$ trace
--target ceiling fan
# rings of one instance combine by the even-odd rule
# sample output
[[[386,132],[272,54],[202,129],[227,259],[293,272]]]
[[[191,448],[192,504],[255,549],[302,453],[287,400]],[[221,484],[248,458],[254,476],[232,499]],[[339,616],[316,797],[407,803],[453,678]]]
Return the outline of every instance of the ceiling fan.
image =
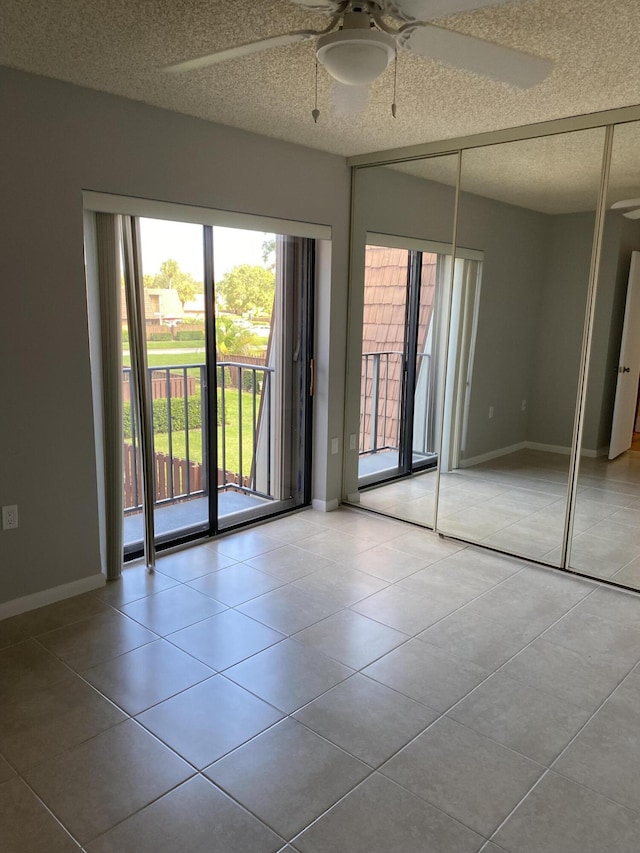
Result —
[[[640,198],[633,199],[629,199],[616,202],[611,205],[611,209],[625,211],[627,211],[622,214],[627,218],[635,220],[640,219]]]
[[[238,45],[167,67],[166,72],[185,72],[203,68],[221,62],[316,38],[316,58],[334,79],[348,86],[365,86],[381,75],[400,50],[408,50],[420,56],[475,73],[484,77],[522,89],[530,88],[545,79],[551,71],[552,63],[548,60],[435,25],[428,22],[449,15],[505,4],[514,0],[361,0],[291,0],[306,11],[328,13],[332,18],[323,30],[299,30]]]

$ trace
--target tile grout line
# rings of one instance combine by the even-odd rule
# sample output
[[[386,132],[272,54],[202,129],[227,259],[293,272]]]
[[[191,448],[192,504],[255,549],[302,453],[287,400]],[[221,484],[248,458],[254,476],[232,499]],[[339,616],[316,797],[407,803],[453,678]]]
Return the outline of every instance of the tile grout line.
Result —
[[[522,651],[541,636],[546,631],[562,619],[566,615],[570,612],[596,591],[598,587],[596,584],[594,589],[577,602],[549,626],[548,626],[541,631],[540,634],[535,637],[521,649],[517,652],[510,658],[506,661],[486,678],[470,691],[462,697],[455,703],[443,712],[438,715],[438,717],[429,724],[414,737],[401,747],[384,761],[377,767],[372,767],[372,772],[368,774],[368,775],[349,791],[314,819],[308,826],[301,830],[298,834],[294,836],[294,839],[297,838],[311,826],[316,822],[326,815],[330,810],[334,808],[345,798],[371,777],[372,775],[377,774],[381,775],[384,778],[392,782],[412,796],[422,800],[428,803],[431,807],[436,809],[447,815],[451,819],[455,821],[481,837],[487,838],[480,833],[465,824],[457,818],[449,814],[433,804],[406,788],[400,783],[395,780],[389,780],[389,777],[385,776],[385,774],[381,772],[380,768],[390,761],[400,752],[408,747],[423,734],[427,731],[433,726],[440,720],[447,715],[452,708],[456,707],[456,705],[463,701],[490,678],[504,666],[508,663]],[[365,764],[366,766],[371,767],[370,765],[353,755],[346,750],[331,741],[327,738],[319,734],[312,729],[309,730],[317,736],[322,737],[322,738],[348,755]],[[497,584],[476,597],[479,598],[486,594],[509,579],[527,568],[525,565],[520,571],[516,572],[512,575]],[[296,713],[311,704],[317,699],[329,692],[335,688],[330,688],[319,696],[302,706],[293,713]],[[522,755],[521,754],[509,747],[499,743],[491,738],[487,738],[487,739],[501,747],[506,749],[518,755]],[[412,698],[394,688],[389,688],[403,697],[411,699]],[[364,677],[370,678],[370,676],[367,676],[358,669],[353,675],[358,674],[364,675]],[[399,648],[411,639],[415,639],[417,635],[412,635],[406,642],[395,648]],[[349,676],[349,677],[341,682],[333,686],[335,687],[343,683],[353,676]],[[310,728],[300,721],[294,718],[296,722],[300,723],[306,727],[304,728]],[[545,769],[540,778],[543,778],[546,774],[546,769]],[[424,707],[428,708],[430,707],[421,702],[418,703],[424,706]],[[462,609],[466,606],[466,604],[461,606],[458,610]],[[533,761],[532,759],[528,758],[528,756],[523,756],[530,761]],[[287,718],[292,718],[293,714],[289,714]],[[535,761],[533,762],[537,764],[542,767],[544,766]],[[435,709],[431,708],[429,709],[435,712]],[[489,839],[486,839],[486,843],[488,843]],[[375,679],[371,679],[371,680],[375,682]],[[465,726],[466,729],[470,727]],[[380,681],[375,683],[381,683]],[[419,701],[414,699],[413,701]],[[486,737],[486,735],[482,735],[482,736]],[[483,848],[485,845],[483,843]],[[475,601],[476,599],[471,600]],[[236,749],[241,748],[237,747]],[[468,602],[468,604],[472,602]],[[248,743],[248,741],[244,743]],[[255,736],[258,737],[259,735]]]
[[[174,785],[166,791],[151,800],[133,812],[125,816],[122,820],[118,821],[102,833],[86,843],[92,843],[98,838],[107,833],[127,820],[145,809],[197,776],[202,776],[207,782],[212,785],[239,806],[246,812],[281,838],[287,844],[286,840],[274,829],[266,824],[265,821],[256,815],[244,804],[237,800],[226,791],[203,774],[207,767],[200,770],[190,761],[179,753],[152,731],[144,726],[138,719],[116,703],[100,690],[85,679],[81,673],[75,671],[63,660],[54,655],[72,674],[77,676],[100,696],[119,711],[125,715],[126,719],[119,722],[98,733],[91,736],[69,748],[42,761],[46,761],[59,757],[74,748],[86,744],[112,729],[127,722],[131,722],[137,727],[186,764],[194,771],[188,778]],[[24,777],[19,773],[13,765],[10,765],[17,774],[18,778],[26,785],[51,814],[78,846],[85,849],[71,831],[31,787]],[[261,732],[244,741],[242,745],[246,744],[256,737],[272,728],[283,720],[279,720],[269,726]],[[191,686],[196,686],[216,675],[221,673],[212,672],[212,675]],[[140,712],[140,714],[156,706],[165,700],[160,701]],[[186,688],[167,698],[168,699],[173,698],[186,690],[191,688]],[[239,747],[236,747],[219,758],[225,757]],[[31,767],[34,767],[43,762],[37,762]],[[280,709],[275,709],[281,712]]]
[[[567,777],[558,771],[554,771],[554,766],[584,730],[593,720],[615,693],[635,671],[640,664],[636,663],[631,669],[620,681],[573,736],[560,752],[546,768],[544,772],[493,832],[488,841],[492,840],[515,812],[550,773],[554,772],[562,778],[609,801],[622,808],[627,809],[640,815],[640,809],[635,809],[618,802],[588,786]]]
[[[570,609],[551,625],[546,628],[538,635],[534,638],[527,644],[518,652],[514,655],[507,661],[506,661],[485,679],[481,684],[485,682],[485,681],[497,672],[518,654],[526,648],[537,639],[541,636],[554,625],[559,621],[566,615],[569,613],[576,607],[580,604],[584,602],[585,599],[592,595],[594,591],[597,591],[594,589],[587,595],[582,599],[570,608]],[[496,588],[510,578],[505,578],[504,580],[499,582],[488,589],[481,593],[469,602],[467,602],[463,605],[461,605],[453,611],[450,613],[442,617],[442,619],[436,621],[433,625],[438,624],[439,621],[441,621],[454,613],[458,612],[458,611],[463,609],[474,601],[475,601],[479,598],[491,591],[491,590]],[[354,672],[346,678],[343,682],[339,682],[339,684],[342,683],[352,677],[353,674],[356,674],[356,672],[360,673],[362,669],[367,668],[365,667],[376,661],[372,661],[367,664],[359,670],[354,671]],[[149,731],[146,728],[133,717],[131,715],[127,715],[129,719],[131,719],[139,726],[145,731]],[[417,638],[417,634],[412,634],[414,635],[408,635],[408,636],[407,640],[400,644],[401,645],[395,648],[397,648],[401,647],[403,645],[411,639],[413,639]],[[463,697],[459,700],[458,701],[460,702],[464,700],[469,695],[475,691],[480,685],[480,684],[479,684]],[[45,648],[48,653],[53,654],[50,650],[46,649],[36,638],[37,637],[32,637],[27,639],[34,639],[37,644],[43,648]],[[62,661],[68,669],[70,669],[73,674],[78,675],[81,679],[82,677],[79,673],[74,670],[67,664],[63,661]],[[223,671],[220,671],[212,670],[212,673],[210,677],[214,676],[215,674],[219,674],[226,678]],[[352,606],[348,605],[344,605],[339,611],[336,611],[336,613],[342,612],[344,610],[350,610]],[[288,714],[286,718],[292,718],[294,712],[295,713],[296,713],[304,707],[311,703],[305,703],[307,704],[303,706],[290,714]],[[105,602],[105,607],[109,607],[117,612],[121,612],[118,608]],[[355,758],[355,756],[353,756],[345,750],[335,744],[331,744],[334,746],[344,752],[348,755]],[[95,690],[101,695],[100,693],[94,685],[92,685],[84,679],[83,680],[94,690]],[[452,708],[459,703],[455,703],[449,709],[439,716],[441,717],[437,718],[439,719],[447,713]],[[512,577],[518,574],[523,571],[527,567],[525,566],[517,572],[514,572],[514,574],[508,577]],[[384,588],[388,588],[389,586],[393,586],[399,582],[399,581],[389,583],[385,581],[388,585]],[[333,743],[326,738],[322,738],[322,736],[315,732],[313,732],[316,736],[320,737],[325,740],[329,743]],[[274,726],[278,724],[276,723],[264,730],[259,734],[261,734],[267,731]],[[161,743],[164,745],[164,742],[157,738],[152,732],[148,732]],[[102,697],[104,698],[112,704],[114,704],[116,708],[117,707],[119,707],[108,698],[109,697]],[[184,585],[182,586],[188,586],[188,582],[182,582],[179,581],[176,583]],[[618,686],[619,687],[622,682],[632,673],[627,673],[627,674],[622,680]],[[167,637],[162,635],[158,635],[158,639],[167,639]],[[434,565],[442,560],[446,559],[446,557],[444,557],[440,560],[434,561],[436,562],[429,565]],[[295,583],[295,581],[289,581],[282,585],[286,585]],[[558,760],[564,751],[564,749],[556,759],[555,758],[553,763]],[[547,770],[543,774],[541,778],[541,779],[545,777],[547,772],[551,768],[547,768]],[[198,775],[202,775],[203,771],[197,771],[197,768],[196,770],[196,774]],[[374,773],[378,772],[377,768],[372,768],[372,773]],[[406,748],[415,738],[407,744],[400,749],[402,749]],[[403,696],[406,695],[399,691],[393,691]],[[362,782],[360,782],[351,790],[355,790]],[[324,617],[321,619],[317,621],[320,622],[325,620],[323,619],[329,618],[331,617]],[[89,619],[98,614],[92,614],[91,616],[87,617],[87,619]],[[294,639],[293,635],[287,635],[288,638]],[[530,789],[533,790],[536,786],[540,780],[538,780],[538,782]],[[235,607],[229,608],[225,605],[226,610],[227,609],[231,609],[235,610]],[[602,704],[604,704],[610,697],[609,695],[604,701]],[[84,618],[79,620],[77,621],[79,622],[86,621]],[[364,599],[360,599],[360,601],[365,600],[370,596],[365,596],[365,598]],[[263,821],[258,818],[263,825],[267,825]],[[582,731],[582,727],[577,734],[573,737],[575,737]],[[241,807],[247,811],[246,807],[241,804],[239,805],[243,806]],[[572,739],[565,749],[570,745],[574,738],[572,738]],[[329,690],[333,689],[333,686],[326,691],[325,692],[325,693],[330,691]],[[378,623],[384,625],[385,625],[385,627],[391,627],[384,624],[386,623]],[[422,731],[426,731],[430,726],[428,726]],[[178,756],[184,761],[186,761],[182,756]],[[324,655],[330,659],[332,659],[329,655]],[[261,701],[266,701],[261,697],[257,697],[261,699]],[[250,740],[243,742],[246,744],[252,739],[248,739]],[[166,747],[168,748],[173,752],[175,752],[175,750],[171,750],[171,747]],[[121,614],[127,616],[128,618],[132,618],[133,617],[128,617],[128,614]],[[226,679],[231,682],[235,684],[231,679]],[[612,693],[619,688],[615,687]],[[421,569],[417,569],[416,572],[421,571],[423,570]],[[199,659],[194,657],[196,656],[190,655],[196,659],[194,660],[198,660]],[[361,762],[367,766],[371,766],[370,765],[366,765],[366,762]],[[282,641],[280,640],[274,645],[276,645]],[[184,691],[178,691],[178,694],[174,694],[174,695],[178,695],[179,693]],[[371,774],[364,778],[370,778]],[[242,563],[244,561],[238,561],[238,563]],[[79,624],[76,622],[72,623],[70,624]],[[423,631],[417,631],[418,634],[422,632]],[[585,725],[587,725],[590,720],[589,719]],[[148,597],[146,596],[142,596],[142,598]],[[378,620],[372,619],[372,621],[376,621]],[[171,640],[167,641],[171,644]],[[324,654],[323,652],[319,652],[320,654]],[[296,722],[300,723],[300,721],[296,720]],[[429,568],[429,566],[425,567],[422,568]],[[371,593],[372,596],[376,593]],[[461,551],[466,549],[462,548],[464,549],[460,549]],[[428,626],[426,627],[432,627],[432,625]],[[383,658],[384,654],[380,656]],[[252,658],[253,655],[248,656]],[[388,688],[393,690],[395,689],[393,688]],[[260,735],[257,735],[253,737],[257,737]],[[228,796],[229,796],[226,792],[224,793]],[[349,792],[348,793],[343,796],[347,796]],[[379,544],[385,544],[383,543],[376,543]],[[64,626],[60,626],[63,627],[67,627],[66,625]],[[357,614],[357,611],[353,611],[351,612],[356,612]],[[377,661],[380,658],[376,658]],[[316,700],[310,700],[312,702]],[[603,706],[600,706],[599,710]],[[90,738],[86,740],[90,740],[92,738]],[[176,753],[174,754],[178,755],[180,754]],[[227,756],[230,753],[226,753]],[[357,760],[361,761],[361,758]],[[189,761],[185,763],[189,764]],[[411,795],[415,796],[417,795],[413,794]],[[333,809],[333,806],[329,807]],[[299,834],[295,836],[297,838]],[[48,632],[42,632],[45,633],[50,633]],[[17,641],[20,642],[25,642],[23,641]],[[325,695],[324,693],[322,694],[319,695]],[[304,829],[300,832],[305,831]],[[251,617],[246,617],[248,618],[253,618]],[[188,654],[190,653],[186,652],[184,652]],[[433,722],[436,723],[437,720]],[[238,612],[242,612],[240,611],[235,611]],[[368,618],[372,618],[370,617],[365,617]],[[203,620],[198,620],[201,621],[205,621]],[[260,621],[258,620],[253,620],[256,621]],[[311,623],[314,624],[318,624],[316,623]],[[284,640],[286,637],[283,637]],[[446,556],[450,556],[452,555],[448,555]],[[244,615],[246,616],[246,614],[242,614]],[[205,618],[209,618],[211,617],[207,617]],[[263,624],[265,623],[261,623],[259,624]],[[57,629],[53,629],[51,630],[55,630]],[[199,682],[197,683],[201,683],[203,682]],[[184,689],[188,689],[190,688],[186,688]],[[315,698],[319,698],[321,697],[317,697]],[[416,701],[418,700],[414,700],[412,701]],[[423,704],[425,703],[421,703],[419,704]],[[597,713],[597,711],[593,714]],[[397,752],[393,754],[397,754]],[[387,761],[389,760],[391,759],[387,759]],[[487,845],[483,845],[483,847],[485,846]],[[313,571],[312,573],[309,574],[313,574]],[[415,571],[414,573],[411,574],[415,574]],[[407,576],[410,577],[411,575]],[[164,793],[163,795],[160,796],[164,796]],[[336,564],[339,565],[339,563]],[[260,571],[259,568],[258,571]],[[433,723],[432,724],[429,725],[433,725]],[[354,602],[357,603],[359,602]],[[225,611],[220,611],[223,612]],[[361,615],[363,614],[358,614]],[[137,620],[132,620],[135,621]],[[489,620],[492,621],[494,620]],[[143,623],[138,623],[141,624]],[[193,623],[196,624],[198,623]],[[148,626],[143,626],[146,627]],[[422,629],[425,630],[427,629]],[[156,632],[151,632],[154,633]],[[149,641],[152,642],[154,641]],[[142,644],[145,645],[147,644]],[[256,653],[257,654],[260,652]],[[367,677],[369,676],[364,676]],[[336,686],[338,685],[333,685]],[[245,689],[247,688],[242,688]],[[271,703],[266,703],[269,704]],[[429,706],[424,706],[427,707]],[[505,745],[500,745],[503,746]],[[399,749],[398,752],[400,751]],[[383,764],[385,763],[384,761]],[[189,777],[192,778],[194,777]],[[388,777],[383,777],[386,778]],[[364,779],[363,782],[365,781]],[[182,784],[184,783],[179,783]],[[399,783],[394,783],[397,784]],[[168,793],[170,792],[165,792]],[[66,832],[66,827],[65,830]]]

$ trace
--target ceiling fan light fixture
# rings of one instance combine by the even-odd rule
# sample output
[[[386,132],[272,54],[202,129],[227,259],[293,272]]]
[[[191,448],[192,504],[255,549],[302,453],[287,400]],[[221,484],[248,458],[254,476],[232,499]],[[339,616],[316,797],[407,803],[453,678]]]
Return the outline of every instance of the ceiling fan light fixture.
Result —
[[[377,30],[367,29],[345,29],[320,37],[317,43],[317,58],[325,67],[330,75],[340,83],[353,86],[360,86],[370,84],[385,71],[390,61],[395,57],[396,43],[392,36]]]

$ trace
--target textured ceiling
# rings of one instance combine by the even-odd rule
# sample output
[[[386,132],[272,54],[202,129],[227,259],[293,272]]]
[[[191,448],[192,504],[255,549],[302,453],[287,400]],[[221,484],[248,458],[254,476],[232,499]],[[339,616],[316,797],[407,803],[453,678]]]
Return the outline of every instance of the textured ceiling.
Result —
[[[461,187],[463,191],[549,214],[594,211],[598,200],[606,131],[600,128],[473,149],[463,152],[461,171]],[[640,121],[617,126],[614,133],[608,188],[608,204],[624,199],[640,197]],[[457,158],[454,154],[377,168],[390,168],[421,178],[452,186],[456,184]]]
[[[287,0],[132,0],[0,0],[0,63],[146,102],[154,105],[344,155],[362,153],[638,103],[640,99],[640,67],[637,38],[640,33],[640,0],[525,0],[439,20],[438,24],[554,60],[554,71],[546,81],[529,91],[520,91],[401,52],[398,65],[397,119],[391,117],[393,74],[391,68],[372,86],[368,106],[362,113],[344,118],[333,105],[332,84],[322,68],[319,75],[319,123],[311,120],[315,68],[312,43],[305,42],[178,75],[162,74],[161,67],[243,42],[327,23],[326,15],[305,12]]]

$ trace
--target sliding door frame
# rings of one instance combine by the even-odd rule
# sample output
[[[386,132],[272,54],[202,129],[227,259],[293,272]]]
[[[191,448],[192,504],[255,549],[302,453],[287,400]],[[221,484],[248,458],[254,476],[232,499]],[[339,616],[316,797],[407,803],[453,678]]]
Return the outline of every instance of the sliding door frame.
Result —
[[[294,307],[300,312],[300,339],[295,348],[304,362],[297,384],[290,380],[289,397],[297,390],[305,395],[299,402],[302,415],[290,414],[297,419],[298,444],[294,454],[300,461],[298,474],[288,469],[287,478],[296,482],[296,506],[284,506],[267,515],[275,517],[311,503],[312,450],[313,428],[312,383],[316,278],[319,272],[315,262],[317,241],[330,241],[331,227],[321,225],[150,200],[85,191],[83,197],[88,255],[96,255],[97,238],[94,223],[101,214],[110,215],[115,223],[121,220],[127,236],[123,236],[125,276],[129,281],[128,293],[129,313],[137,325],[136,343],[129,341],[133,360],[138,362],[135,373],[144,377],[139,383],[136,406],[147,423],[146,436],[150,435],[151,408],[144,342],[143,300],[138,217],[193,223],[203,228],[203,247],[205,290],[205,337],[207,414],[206,470],[209,484],[208,499],[209,520],[206,529],[190,530],[160,539],[154,533],[153,512],[145,513],[145,539],[142,547],[130,546],[120,552],[125,561],[144,556],[150,570],[155,567],[155,552],[225,533],[266,518],[267,514],[238,520],[221,526],[218,514],[217,361],[216,357],[213,229],[215,225],[241,230],[245,229],[297,238],[298,249],[293,252],[293,275],[299,276],[288,286],[294,290],[298,282],[306,285]],[[154,507],[153,452],[151,445],[147,442],[145,469],[152,474],[145,479],[145,504]],[[116,442],[102,426],[96,423],[98,464],[103,468],[110,455],[104,441]],[[116,504],[122,507],[122,497],[105,482],[101,486],[107,519]],[[113,364],[121,357],[117,347],[106,346],[99,355],[105,369],[114,370]],[[90,269],[92,290],[101,265],[98,257]],[[111,577],[118,577],[120,565],[110,568],[110,561],[104,560]],[[109,539],[101,522],[101,535],[108,554]],[[91,319],[92,334],[104,337]],[[108,403],[108,388],[99,393]],[[284,309],[288,312],[291,302],[291,294]],[[117,381],[121,381],[121,373],[116,366]],[[113,245],[110,254],[121,250]],[[101,407],[96,407],[96,417],[100,416]],[[121,323],[119,316],[109,322]]]

